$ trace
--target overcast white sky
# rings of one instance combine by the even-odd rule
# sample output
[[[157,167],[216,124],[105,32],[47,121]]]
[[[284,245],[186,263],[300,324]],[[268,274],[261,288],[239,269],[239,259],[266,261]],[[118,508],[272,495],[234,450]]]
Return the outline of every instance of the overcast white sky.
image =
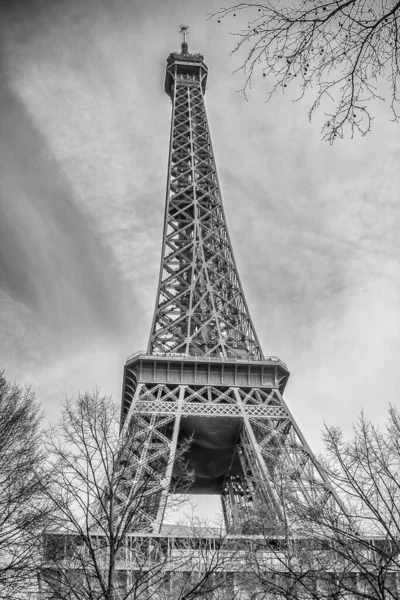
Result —
[[[206,101],[229,229],[244,289],[265,354],[279,355],[293,372],[287,390],[288,403],[313,449],[321,451],[320,432],[324,422],[341,426],[348,432],[362,408],[371,419],[382,420],[389,402],[398,403],[400,384],[400,216],[399,189],[400,132],[384,106],[377,104],[372,132],[365,138],[338,142],[333,148],[320,141],[318,121],[310,125],[307,118],[308,99],[293,104],[289,94],[264,104],[265,80],[256,81],[247,103],[240,93],[241,75],[232,75],[240,60],[228,54],[235,41],[230,36],[238,21],[207,21],[207,13],[219,8],[221,0],[160,2],[156,0],[33,0],[3,5],[1,18],[0,165],[0,358],[8,378],[33,385],[49,419],[54,419],[64,398],[97,385],[119,401],[125,356],[146,346],[154,306],[159,263],[165,189],[170,115],[170,102],[163,90],[164,63],[169,52],[179,48],[178,25],[190,24],[190,50],[203,52],[210,71]]]

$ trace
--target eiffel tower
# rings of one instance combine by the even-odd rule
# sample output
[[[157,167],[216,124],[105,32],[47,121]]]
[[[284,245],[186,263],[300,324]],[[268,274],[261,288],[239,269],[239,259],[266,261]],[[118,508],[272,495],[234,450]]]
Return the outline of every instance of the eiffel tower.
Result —
[[[136,468],[136,485],[144,475],[151,480],[149,491],[142,502],[142,528],[161,534],[168,495],[180,491],[180,479],[175,459],[185,440],[191,440],[184,457],[188,470],[193,474],[187,494],[216,494],[220,496],[227,530],[245,534],[255,512],[261,509],[264,521],[274,525],[282,518],[281,487],[284,478],[287,493],[294,499],[312,505],[337,500],[283,398],[289,374],[286,364],[276,357],[264,356],[248,309],[235,262],[224,213],[204,99],[208,70],[202,55],[188,52],[187,26],[181,26],[183,38],[180,52],[171,53],[166,62],[165,91],[172,101],[172,116],[161,265],[155,311],[147,350],[128,357],[124,370],[121,428],[125,436],[133,429],[141,442]]]

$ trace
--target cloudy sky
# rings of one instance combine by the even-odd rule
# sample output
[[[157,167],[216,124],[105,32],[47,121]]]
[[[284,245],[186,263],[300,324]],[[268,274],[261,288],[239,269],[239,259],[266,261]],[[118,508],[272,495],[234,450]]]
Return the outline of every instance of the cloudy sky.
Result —
[[[120,399],[123,366],[127,355],[146,346],[154,307],[159,264],[169,133],[170,103],[162,88],[166,56],[179,47],[178,25],[190,24],[190,50],[203,52],[210,71],[206,100],[229,229],[247,300],[265,353],[281,357],[293,373],[287,389],[287,400],[311,446],[319,452],[322,423],[341,425],[347,433],[362,408],[371,419],[383,420],[388,402],[397,403],[400,389],[400,218],[399,187],[400,131],[383,104],[374,106],[373,130],[367,137],[341,141],[332,147],[320,141],[318,117],[310,126],[307,117],[308,98],[294,104],[289,93],[265,104],[266,79],[256,80],[247,102],[240,93],[241,74],[232,74],[241,61],[230,54],[238,21],[207,21],[207,14],[218,9],[222,0],[169,0],[65,0],[1,3],[0,176],[0,358],[8,378],[33,385],[49,419],[55,419],[65,396],[96,387]]]

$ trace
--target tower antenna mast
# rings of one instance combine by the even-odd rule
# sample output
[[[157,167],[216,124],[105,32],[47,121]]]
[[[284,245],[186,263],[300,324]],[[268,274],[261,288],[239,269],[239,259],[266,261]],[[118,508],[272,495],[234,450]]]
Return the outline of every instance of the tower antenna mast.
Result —
[[[187,54],[188,53],[188,49],[187,38],[189,27],[188,25],[180,25],[179,29],[179,33],[181,33],[182,37],[182,46],[181,44],[183,54]]]

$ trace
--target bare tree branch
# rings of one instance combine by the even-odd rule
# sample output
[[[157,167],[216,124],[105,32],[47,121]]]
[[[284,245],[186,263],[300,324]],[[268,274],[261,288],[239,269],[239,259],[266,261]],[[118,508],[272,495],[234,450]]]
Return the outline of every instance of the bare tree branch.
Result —
[[[398,122],[399,114],[398,81],[399,75],[399,40],[398,36],[400,5],[399,0],[330,0],[323,2],[316,0],[296,0],[289,2],[282,0],[270,0],[264,3],[241,3],[220,10],[211,16],[221,23],[229,17],[244,15],[248,18],[248,27],[233,33],[239,39],[232,53],[245,53],[240,69],[244,74],[243,93],[247,93],[255,77],[262,76],[272,85],[267,93],[267,101],[278,91],[285,91],[289,86],[298,90],[297,99],[302,98],[309,89],[314,95],[309,112],[310,121],[317,110],[322,108],[327,118],[322,128],[322,138],[332,144],[336,138],[357,132],[364,136],[370,131],[372,120],[372,100],[389,100],[394,122]]]
[[[281,501],[291,509],[286,512],[287,519],[275,533],[262,532],[261,539],[250,542],[248,556],[259,590],[268,590],[273,598],[287,597],[299,600],[309,598],[332,600],[345,597],[379,600],[397,599],[400,580],[400,418],[398,410],[391,406],[388,421],[382,431],[362,415],[354,426],[352,440],[345,441],[342,431],[335,427],[325,429],[324,436],[327,452],[324,460],[326,472],[333,484],[340,493],[346,509],[346,514],[335,511],[332,504],[327,503],[318,510],[300,504],[296,506],[287,496],[285,481],[281,487]]]
[[[54,508],[52,528],[45,536],[45,567],[42,571],[43,586],[50,590],[53,598],[60,600],[122,600],[148,598],[187,600],[204,597],[213,600],[225,585],[220,576],[233,553],[224,553],[225,532],[221,531],[205,532],[205,528],[194,525],[183,534],[152,533],[146,516],[149,503],[157,503],[160,492],[160,477],[165,471],[165,463],[158,461],[157,438],[151,446],[152,462],[143,463],[141,459],[151,440],[143,427],[136,429],[133,420],[130,430],[120,435],[118,424],[119,411],[110,398],[102,396],[97,391],[66,402],[59,424],[49,432],[46,447],[52,467],[52,480],[47,492]],[[187,448],[184,444],[173,460],[180,477],[179,488],[186,477],[189,483],[191,479],[180,462]],[[174,496],[171,500],[175,509],[179,508],[182,496]]]
[[[37,569],[40,565],[42,533],[49,516],[49,508],[42,491],[46,483],[46,474],[43,468],[44,459],[40,429],[41,415],[32,390],[28,388],[24,390],[6,380],[0,372],[0,597],[5,600],[18,598],[26,593],[36,580]]]

